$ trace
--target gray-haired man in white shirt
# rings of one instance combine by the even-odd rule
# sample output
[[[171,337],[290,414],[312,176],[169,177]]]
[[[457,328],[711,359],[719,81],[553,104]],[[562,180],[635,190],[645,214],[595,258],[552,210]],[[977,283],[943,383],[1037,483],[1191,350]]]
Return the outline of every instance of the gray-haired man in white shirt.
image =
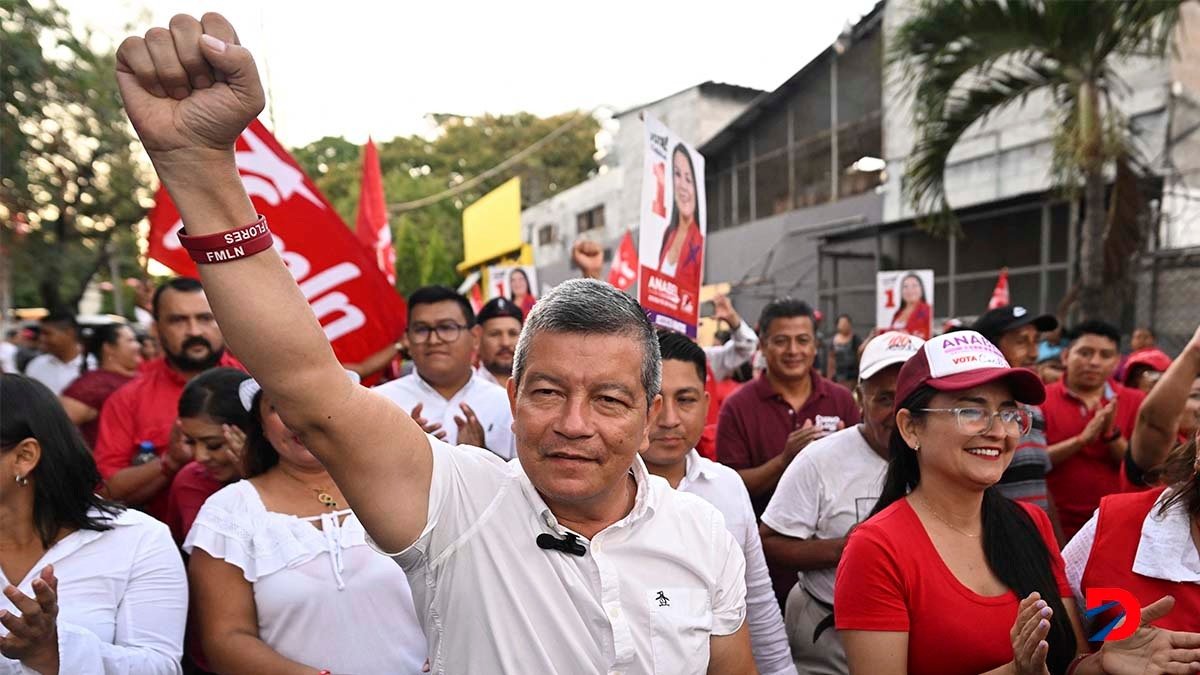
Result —
[[[519,460],[506,463],[490,453],[454,448],[428,436],[408,414],[385,398],[348,381],[306,300],[274,247],[229,262],[199,265],[208,298],[231,348],[275,403],[281,417],[328,470],[378,548],[395,554],[407,572],[428,641],[433,673],[755,673],[745,619],[744,557],[714,507],[649,477],[637,453],[646,441],[650,420],[660,407],[661,362],[656,338],[639,305],[609,285],[592,280],[568,281],[540,300],[521,335],[508,388]],[[223,16],[209,13],[200,21],[182,14],[142,37],[129,37],[117,49],[117,75],[126,110],[161,179],[175,201],[189,236],[212,236],[259,220],[237,172],[234,142],[264,107],[265,97],[253,59]]]

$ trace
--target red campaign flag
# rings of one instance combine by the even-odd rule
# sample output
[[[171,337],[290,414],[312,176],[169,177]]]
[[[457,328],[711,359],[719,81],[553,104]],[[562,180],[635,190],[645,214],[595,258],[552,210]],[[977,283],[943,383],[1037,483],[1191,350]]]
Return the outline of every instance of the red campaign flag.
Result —
[[[405,330],[406,304],[335,211],[286,150],[257,119],[242,134],[236,144],[236,162],[245,187],[258,213],[265,216],[274,237],[274,247],[279,251],[342,362],[357,363],[394,341]],[[155,197],[156,205],[150,214],[149,256],[181,275],[198,276],[197,268],[176,237],[182,226],[178,210],[161,185]]]
[[[608,280],[610,284],[623,291],[627,291],[632,288],[637,279],[638,255],[630,232],[626,231],[621,243],[618,252],[611,265]]]
[[[391,232],[387,222],[386,205],[377,148],[370,137],[364,148],[360,198],[356,220],[356,233],[359,240],[365,246],[369,256],[375,259],[377,265],[391,285],[395,286],[395,251],[393,246]]]
[[[1004,307],[1010,304],[1010,299],[1007,268],[1002,268],[1001,272],[991,298],[988,305],[988,310]]]

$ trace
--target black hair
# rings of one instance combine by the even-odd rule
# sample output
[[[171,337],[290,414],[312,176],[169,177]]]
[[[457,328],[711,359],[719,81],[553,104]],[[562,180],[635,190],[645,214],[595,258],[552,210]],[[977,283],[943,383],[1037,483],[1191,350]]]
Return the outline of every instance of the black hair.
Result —
[[[760,314],[758,322],[758,329],[760,337],[765,337],[769,332],[771,322],[777,319],[800,317],[808,317],[812,323],[815,331],[816,322],[813,310],[806,302],[788,297],[773,300],[765,306]]]
[[[1170,452],[1162,465],[1149,473],[1151,482],[1173,486],[1172,495],[1160,506],[1159,515],[1164,515],[1177,503],[1181,503],[1192,519],[1200,518],[1200,460],[1197,460],[1197,445],[1196,434],[1186,443],[1177,444]]]
[[[853,320],[849,314],[843,313],[838,315],[835,321],[835,324],[844,318],[853,325]]]
[[[263,422],[263,393],[260,389],[251,400],[251,409],[248,414],[248,423],[245,429],[246,437],[245,453],[243,458],[244,478],[251,478],[262,474],[278,464],[280,458],[278,452],[266,437]]]
[[[1097,335],[1109,339],[1116,345],[1120,345],[1120,334],[1117,328],[1110,323],[1100,320],[1086,320],[1074,326],[1068,331],[1066,336],[1069,341],[1073,342],[1085,335]]]
[[[675,360],[690,363],[695,367],[699,379],[702,384],[706,382],[707,364],[706,354],[701,347],[688,337],[665,328],[660,327],[656,328],[662,361]]]
[[[49,549],[62,528],[102,531],[112,529],[109,520],[122,512],[124,507],[96,495],[96,487],[103,481],[92,455],[77,428],[70,420],[56,395],[42,383],[22,375],[0,373],[0,405],[5,413],[0,417],[0,452],[8,452],[26,438],[36,439],[41,448],[41,459],[29,476],[34,492],[33,520],[43,546]]]
[[[920,276],[914,273],[906,274],[901,281],[901,295],[902,297],[903,283],[910,278],[915,279],[919,284],[921,291],[921,295],[920,302],[926,302],[926,292],[923,281],[921,280]],[[899,306],[893,317],[893,323],[906,308],[905,302],[901,296]]]
[[[121,328],[131,328],[127,324],[120,322],[108,322],[108,323],[84,325],[79,332],[85,353],[85,357],[81,359],[80,374],[87,372],[89,365],[89,360],[93,360],[97,367],[102,367],[103,345],[115,345],[119,341]]]
[[[510,294],[510,300],[515,301],[515,295],[512,289],[512,276],[519,273],[524,278],[527,289],[527,294],[532,297],[534,294],[531,282],[527,273],[521,267],[514,267],[509,274],[508,283]]]
[[[702,207],[699,197],[699,192],[696,186],[698,179],[690,153],[682,143],[677,143],[672,150],[672,168],[675,154],[680,154],[684,156],[693,177],[693,189],[695,204],[695,211],[693,215],[693,221],[698,225],[702,222],[700,211]],[[680,224],[680,210],[675,195],[676,190],[672,189],[672,210],[668,226],[664,232],[659,258],[662,260],[672,239]]]
[[[225,367],[216,367],[203,372],[191,379],[182,392],[178,404],[178,417],[183,418],[205,416],[220,424],[237,425],[243,432],[249,428],[251,414],[242,406],[239,396],[239,387],[243,381],[250,379],[249,375],[237,369]]]
[[[185,293],[203,292],[203,286],[199,280],[191,277],[180,276],[169,279],[158,286],[153,294],[152,303],[152,315],[156,321],[159,317],[161,297],[167,289]]]
[[[994,485],[984,491],[982,506],[983,546],[986,561],[992,572],[1021,599],[1036,591],[1053,611],[1050,629],[1046,639],[1049,645],[1047,663],[1050,673],[1063,673],[1074,658],[1077,646],[1069,615],[1063,603],[1051,564],[1051,554],[1035,523],[1022,506],[1002,495]],[[898,426],[893,432],[889,443],[890,459],[880,498],[871,512],[872,516],[909,494],[921,482],[917,453],[904,441]],[[923,384],[896,407],[908,410],[914,419],[921,420],[926,414],[921,410],[929,406],[937,391]]]
[[[410,324],[412,320],[412,314],[414,307],[424,304],[433,304],[448,301],[457,303],[462,311],[467,327],[475,326],[475,314],[467,299],[449,287],[437,285],[432,285],[419,288],[411,293],[407,298],[408,312],[407,319]]]
[[[70,330],[78,333],[78,325],[75,315],[69,311],[65,310],[54,310],[39,320],[39,325],[51,325],[61,329]]]

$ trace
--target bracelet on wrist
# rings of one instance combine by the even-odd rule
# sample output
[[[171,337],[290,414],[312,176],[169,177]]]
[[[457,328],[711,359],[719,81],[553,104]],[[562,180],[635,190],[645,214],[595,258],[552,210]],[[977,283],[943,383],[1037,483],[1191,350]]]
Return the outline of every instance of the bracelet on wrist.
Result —
[[[260,215],[257,221],[244,226],[208,235],[191,236],[181,231],[178,235],[180,243],[194,261],[201,264],[212,264],[228,262],[253,255],[272,247],[273,239],[265,218]]]

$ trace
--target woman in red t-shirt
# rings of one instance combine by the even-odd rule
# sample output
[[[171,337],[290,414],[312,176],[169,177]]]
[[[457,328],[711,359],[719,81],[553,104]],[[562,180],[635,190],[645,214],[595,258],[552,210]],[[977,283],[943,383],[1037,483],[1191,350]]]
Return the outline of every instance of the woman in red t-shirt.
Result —
[[[841,558],[835,586],[835,621],[846,650],[851,673],[964,675],[1053,672],[1099,673],[1103,657],[1105,672],[1150,672],[1151,658],[1167,660],[1175,646],[1200,647],[1200,637],[1143,627],[1126,641],[1105,643],[1103,656],[1075,658],[1084,638],[1049,521],[1040,509],[1008,500],[993,488],[1010,462],[1018,439],[1032,422],[1019,403],[1038,404],[1045,398],[1041,383],[1031,371],[1009,368],[1002,355],[984,338],[969,330],[932,338],[904,365],[898,378],[896,427],[891,444],[892,456],[883,492],[872,517],[854,530]],[[1151,615],[1162,612],[1163,605],[1146,610]]]
[[[59,398],[70,419],[80,430],[90,449],[94,446],[98,429],[98,419],[103,404],[112,393],[135,377],[141,364],[140,345],[132,328],[123,323],[110,323],[98,325],[88,325],[81,328],[85,357],[83,361],[83,372],[64,389]],[[87,371],[88,362],[94,363],[97,367]]]
[[[251,378],[247,373],[231,368],[221,367],[208,370],[190,380],[179,398],[177,430],[194,459],[176,474],[169,489],[166,520],[177,542],[182,544],[203,504],[212,494],[243,476],[242,455],[245,442],[245,431],[251,424],[250,413],[246,411],[239,398],[239,386]]]

